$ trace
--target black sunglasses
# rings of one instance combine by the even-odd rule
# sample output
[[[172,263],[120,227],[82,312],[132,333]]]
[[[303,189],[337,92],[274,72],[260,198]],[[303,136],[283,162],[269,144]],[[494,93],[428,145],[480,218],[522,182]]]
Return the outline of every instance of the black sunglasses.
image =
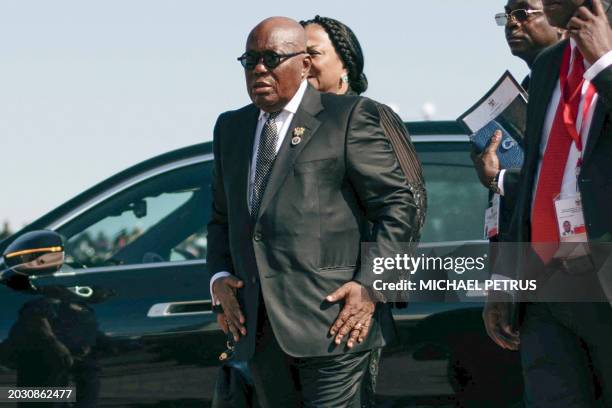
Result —
[[[524,23],[529,19],[531,15],[536,14],[543,13],[543,10],[521,9],[516,9],[509,13],[499,13],[495,15],[495,20],[498,26],[504,26],[509,22],[507,21],[513,20],[519,23]]]
[[[284,54],[279,54],[273,51],[265,51],[259,52],[249,51],[237,58],[237,59],[246,70],[253,70],[259,62],[262,60],[265,67],[270,70],[274,69],[283,62],[288,59],[298,55],[305,54],[307,51],[302,51],[294,53]]]

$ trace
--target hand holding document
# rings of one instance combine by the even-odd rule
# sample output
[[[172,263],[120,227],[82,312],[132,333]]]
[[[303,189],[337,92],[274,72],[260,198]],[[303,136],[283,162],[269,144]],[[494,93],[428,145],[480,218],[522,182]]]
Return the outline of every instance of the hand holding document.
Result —
[[[497,151],[500,162],[501,168],[516,168],[522,166],[523,158],[523,139],[525,132],[527,101],[526,93],[510,72],[506,71],[491,89],[474,105],[458,118],[458,122],[471,134],[470,139],[476,152],[480,153],[485,149],[494,133],[498,128],[502,133],[502,140]]]

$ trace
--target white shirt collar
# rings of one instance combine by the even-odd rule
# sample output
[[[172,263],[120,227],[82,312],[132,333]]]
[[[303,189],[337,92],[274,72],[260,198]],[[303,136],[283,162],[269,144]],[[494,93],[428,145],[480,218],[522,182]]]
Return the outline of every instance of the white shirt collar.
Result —
[[[297,91],[293,97],[282,110],[287,112],[291,114],[295,114],[300,105],[308,85],[307,80],[303,80],[300,85]],[[257,119],[267,118],[268,113],[262,110],[260,110],[259,118]]]

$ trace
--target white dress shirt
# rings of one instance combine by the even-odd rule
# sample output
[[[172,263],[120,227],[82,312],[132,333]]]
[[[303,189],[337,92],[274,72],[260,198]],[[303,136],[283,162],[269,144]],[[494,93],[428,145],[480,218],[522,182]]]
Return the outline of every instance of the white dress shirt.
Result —
[[[278,115],[275,119],[278,132],[278,138],[275,152],[278,153],[286,135],[291,122],[301,103],[302,99],[307,87],[307,81],[304,80],[293,97]],[[250,211],[251,199],[255,178],[258,150],[262,131],[266,121],[268,120],[269,114],[260,109],[260,111],[253,144],[253,152],[250,169],[249,178],[250,179],[247,195],[247,201]]]
[[[308,84],[306,80],[303,80],[296,93],[293,97],[282,110],[275,119],[275,123],[278,131],[278,138],[276,148],[276,153],[278,153],[284,140],[294,116],[301,103]],[[260,110],[253,143],[253,153],[250,166],[248,188],[245,192],[248,206],[250,211],[252,193],[255,179],[258,149],[263,128],[269,116],[267,112]],[[219,271],[213,275],[210,281],[210,291],[213,304],[218,305],[218,300],[214,297],[212,289],[214,280],[231,275],[228,271]]]
[[[585,98],[586,92],[591,80],[601,72],[612,64],[612,50],[599,59],[596,63],[591,66],[585,59],[584,62],[585,70],[581,98],[578,113],[576,127],[581,137],[583,152],[586,147],[589,133],[593,116],[598,100],[598,93],[594,95],[593,99],[588,111],[585,116],[585,122],[583,127],[583,117]],[[539,153],[537,170],[533,188],[532,203],[531,207],[533,210],[533,205],[543,158],[552,128],[558,105],[561,97],[560,80],[558,80],[554,91],[549,102],[543,126],[541,143]],[[577,193],[577,165],[582,153],[577,148],[574,141],[572,142],[565,167],[560,194],[562,199]],[[498,182],[502,196],[503,194],[503,177],[505,170],[501,170]],[[507,280],[508,278],[502,275],[496,274],[492,274],[492,280]],[[572,51],[572,56],[570,62],[570,68],[574,57],[573,51],[576,45],[573,39],[569,39]]]

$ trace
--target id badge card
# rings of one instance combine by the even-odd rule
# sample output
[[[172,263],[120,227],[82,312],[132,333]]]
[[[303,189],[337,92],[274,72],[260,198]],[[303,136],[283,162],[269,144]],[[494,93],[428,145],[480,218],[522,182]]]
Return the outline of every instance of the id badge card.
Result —
[[[587,242],[587,237],[580,193],[563,199],[557,197],[554,201],[559,232],[560,242]]]
[[[500,198],[500,194],[494,194],[492,201],[492,205],[486,209],[485,214],[485,224],[484,235],[485,239],[491,239],[499,234],[499,220]]]
[[[576,243],[588,242],[583,212],[581,196],[578,192],[577,194],[562,199],[558,196],[554,201],[555,209],[558,226],[559,237],[561,243],[567,242]],[[561,246],[555,257],[572,257],[585,255],[589,252],[586,246],[578,245],[580,246]],[[560,253],[569,251],[571,253]]]

